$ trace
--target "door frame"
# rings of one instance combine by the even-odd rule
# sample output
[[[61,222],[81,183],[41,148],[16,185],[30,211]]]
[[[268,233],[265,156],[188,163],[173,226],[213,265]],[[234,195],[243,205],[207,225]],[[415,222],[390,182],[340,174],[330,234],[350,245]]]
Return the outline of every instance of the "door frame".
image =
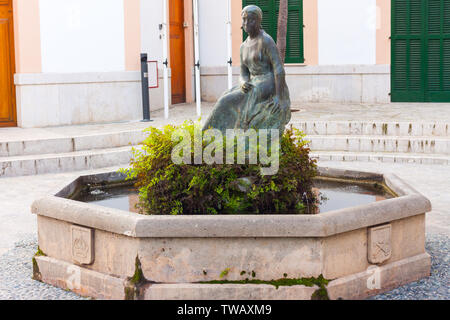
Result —
[[[14,80],[14,75],[16,71],[15,56],[15,49],[14,26],[14,15],[13,0],[0,0],[0,6],[4,7],[4,6],[9,8],[7,9],[10,14],[9,37],[9,53],[11,72],[10,71],[11,91],[10,93],[11,95],[12,106],[10,112],[10,119],[7,121],[0,121],[0,127],[13,127],[17,126],[17,115],[16,94],[16,90]]]

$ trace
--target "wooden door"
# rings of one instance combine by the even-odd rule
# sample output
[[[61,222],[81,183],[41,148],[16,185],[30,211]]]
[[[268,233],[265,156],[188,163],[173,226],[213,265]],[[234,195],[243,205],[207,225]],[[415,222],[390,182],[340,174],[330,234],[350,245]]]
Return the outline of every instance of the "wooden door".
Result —
[[[15,71],[14,47],[13,26],[12,0],[0,0],[0,127],[11,126],[16,126],[16,120],[15,91],[13,76]]]
[[[172,104],[182,103],[186,102],[186,89],[185,66],[185,47],[184,24],[184,0],[169,0],[169,15],[170,27],[169,31],[170,35],[170,56],[171,78],[172,100]]]

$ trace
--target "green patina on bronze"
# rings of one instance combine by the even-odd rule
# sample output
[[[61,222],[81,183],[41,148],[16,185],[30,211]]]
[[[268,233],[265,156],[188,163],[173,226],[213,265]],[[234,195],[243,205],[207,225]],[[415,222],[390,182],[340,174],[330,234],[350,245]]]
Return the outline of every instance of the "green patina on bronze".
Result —
[[[241,69],[240,74],[240,84],[225,92],[217,102],[203,129],[206,130],[211,128],[220,130],[224,135],[227,129],[278,129],[281,135],[284,131],[285,127],[291,119],[290,100],[289,91],[285,79],[285,71],[275,41],[261,28],[262,12],[259,7],[252,5],[244,8],[242,12],[243,28],[249,35],[240,48]]]

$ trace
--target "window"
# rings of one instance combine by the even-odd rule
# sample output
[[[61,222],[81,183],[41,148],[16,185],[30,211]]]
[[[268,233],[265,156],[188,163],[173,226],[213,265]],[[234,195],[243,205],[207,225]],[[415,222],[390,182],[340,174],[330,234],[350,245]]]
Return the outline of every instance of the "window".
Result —
[[[303,0],[289,0],[288,13],[287,43],[285,63],[304,63],[303,31]],[[277,26],[278,22],[279,0],[243,0],[243,7],[250,5],[257,5],[263,10],[263,16],[262,27],[274,40],[276,43],[277,37]],[[244,40],[246,39],[247,35],[244,31]]]
[[[392,27],[391,48],[392,52],[391,73],[391,102],[450,102],[450,2],[446,0],[392,0]]]

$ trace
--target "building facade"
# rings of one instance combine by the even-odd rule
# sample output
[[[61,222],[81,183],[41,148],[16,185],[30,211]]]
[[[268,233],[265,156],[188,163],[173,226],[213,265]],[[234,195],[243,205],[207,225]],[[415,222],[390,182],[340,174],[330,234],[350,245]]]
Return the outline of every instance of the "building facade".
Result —
[[[163,66],[163,0],[0,0],[0,126],[39,127],[117,121],[136,120],[142,117],[140,61],[140,53],[148,53],[148,60],[156,60],[161,71]],[[289,0],[289,7],[286,67],[288,85],[294,102],[379,103],[398,102],[450,102],[450,0]],[[214,102],[227,88],[227,64],[229,60],[227,42],[228,0],[198,0],[201,97],[203,101]],[[195,101],[193,0],[167,0],[167,18],[169,22],[168,56],[170,100],[172,104],[189,103]],[[231,11],[233,83],[237,83],[239,74],[239,48],[244,38],[241,28],[241,11],[244,5],[257,4],[264,10],[263,28],[276,39],[277,11],[279,0],[231,0]],[[151,110],[163,108],[163,73],[159,72],[159,87],[150,90]]]

